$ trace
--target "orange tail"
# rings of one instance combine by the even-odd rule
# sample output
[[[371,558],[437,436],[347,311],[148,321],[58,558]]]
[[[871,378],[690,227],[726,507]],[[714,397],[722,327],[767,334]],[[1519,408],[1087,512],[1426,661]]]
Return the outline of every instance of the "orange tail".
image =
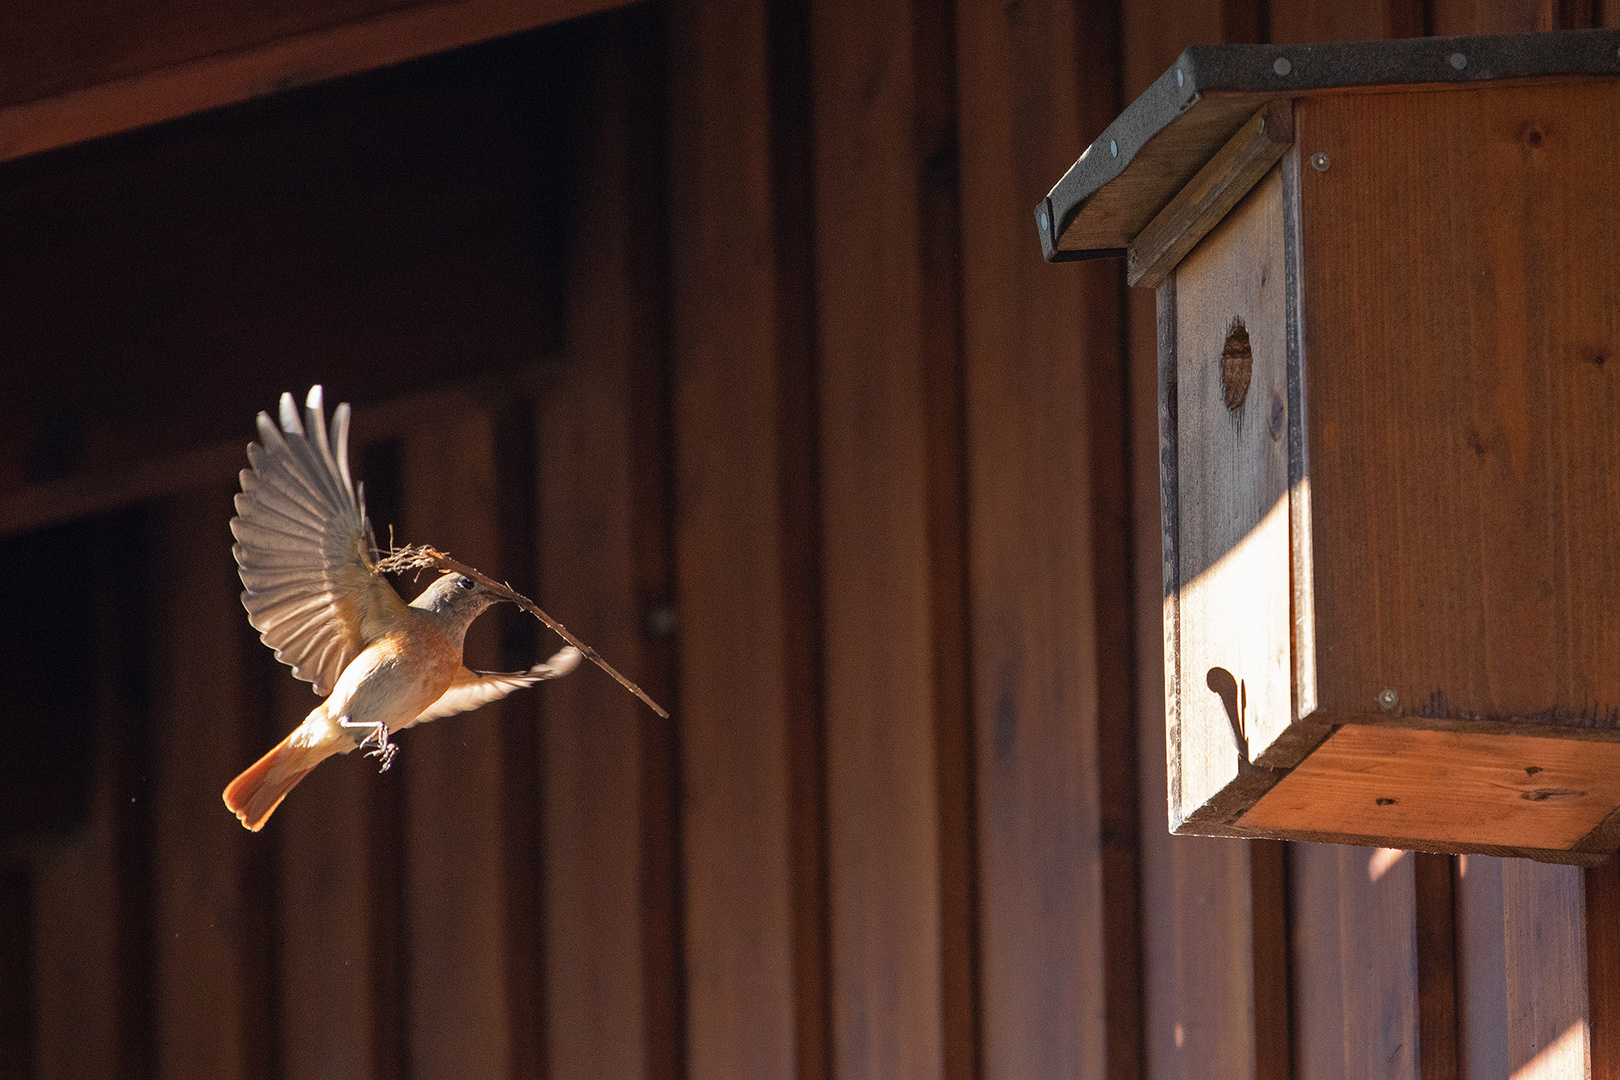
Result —
[[[259,831],[291,789],[321,762],[340,748],[340,743],[295,744],[294,739],[300,732],[296,729],[280,743],[234,779],[223,791],[224,802],[250,831]]]

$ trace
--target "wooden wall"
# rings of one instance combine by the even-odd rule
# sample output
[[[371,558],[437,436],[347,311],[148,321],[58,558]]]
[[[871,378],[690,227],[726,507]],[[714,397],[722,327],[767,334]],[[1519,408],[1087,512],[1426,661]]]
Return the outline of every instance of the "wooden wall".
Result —
[[[0,439],[0,528],[17,584],[0,628],[20,690],[0,745],[0,1077],[57,1078],[820,1078],[887,1080],[1608,1076],[1620,1071],[1620,871],[1362,849],[1169,837],[1166,833],[1153,302],[1110,263],[1041,263],[1030,208],[1094,135],[1190,42],[1319,40],[1620,24],[1616,2],[1229,0],[862,0],[670,0],[609,13],[452,57],[0,168],[13,241],[0,249],[0,298],[21,355],[4,385],[25,421]],[[315,703],[255,640],[238,605],[226,523],[251,409],[315,376],[356,404],[357,460],[376,519],[512,580],[674,709],[665,724],[593,670],[408,734],[389,774],[357,756],[322,765],[257,836],[243,832],[217,799],[223,784]],[[525,664],[548,645],[529,621],[504,612],[482,622],[468,648],[481,666]],[[309,182],[290,200],[242,162],[287,163]],[[104,210],[100,228],[71,230],[63,194]],[[39,629],[31,606],[64,598],[79,615]],[[176,196],[154,215],[126,193],[132,181]],[[232,176],[270,203],[243,208],[222,186]],[[52,348],[83,368],[77,381],[49,377]],[[89,433],[63,449],[63,415]]]

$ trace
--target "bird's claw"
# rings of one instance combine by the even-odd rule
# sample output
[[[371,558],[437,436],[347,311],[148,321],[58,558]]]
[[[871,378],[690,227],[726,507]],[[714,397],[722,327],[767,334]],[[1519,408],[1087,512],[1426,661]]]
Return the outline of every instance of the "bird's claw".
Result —
[[[390,767],[398,749],[397,745],[391,742],[386,725],[379,723],[374,731],[363,739],[359,745],[363,748],[369,744],[375,743],[375,749],[368,752],[365,756],[380,758],[379,772],[386,772]]]

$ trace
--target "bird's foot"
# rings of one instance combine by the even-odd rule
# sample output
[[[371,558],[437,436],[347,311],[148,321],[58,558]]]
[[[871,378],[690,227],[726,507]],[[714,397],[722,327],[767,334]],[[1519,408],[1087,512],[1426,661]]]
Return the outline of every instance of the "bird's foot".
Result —
[[[364,729],[369,733],[357,744],[361,748],[375,744],[375,748],[365,756],[380,758],[380,772],[387,771],[396,755],[398,748],[390,739],[387,726],[383,723],[369,724],[354,724],[345,718],[339,721],[341,727],[349,729]]]
[[[385,772],[389,769],[398,750],[398,746],[389,740],[384,726],[376,748],[365,756],[380,758],[379,772]]]

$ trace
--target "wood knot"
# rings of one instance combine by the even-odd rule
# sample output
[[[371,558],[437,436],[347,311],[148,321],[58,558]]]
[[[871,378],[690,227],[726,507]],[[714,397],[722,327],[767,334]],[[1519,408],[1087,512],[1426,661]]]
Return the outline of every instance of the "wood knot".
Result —
[[[1523,792],[1520,797],[1525,800],[1538,802],[1567,799],[1582,796],[1584,792],[1558,788],[1543,788]]]
[[[1241,318],[1234,318],[1222,351],[1221,378],[1224,401],[1229,411],[1236,413],[1244,405],[1252,377],[1253,360],[1249,334]]]
[[[1393,798],[1385,797],[1379,797],[1375,799],[1375,804],[1379,806],[1388,806],[1395,805],[1397,801]]]

